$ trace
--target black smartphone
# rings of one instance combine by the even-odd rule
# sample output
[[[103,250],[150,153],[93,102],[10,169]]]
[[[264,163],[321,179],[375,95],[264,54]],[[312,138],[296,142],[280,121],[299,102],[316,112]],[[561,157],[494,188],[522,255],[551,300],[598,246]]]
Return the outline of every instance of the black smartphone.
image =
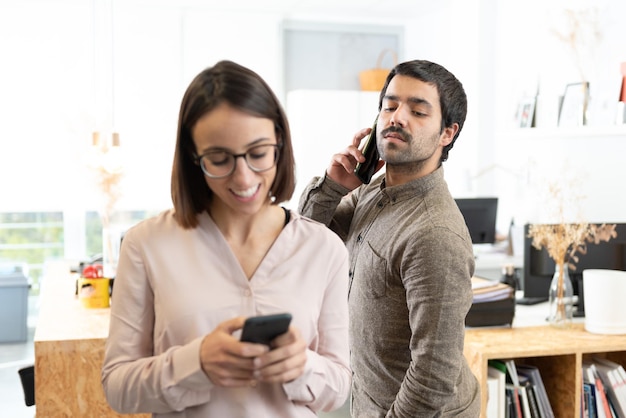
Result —
[[[372,127],[372,129],[369,135],[366,139],[365,143],[362,149],[363,156],[367,159],[362,163],[357,163],[354,171],[356,176],[365,184],[369,184],[374,173],[379,159],[379,155],[376,142],[377,117]]]
[[[271,341],[278,336],[288,331],[288,328],[292,318],[292,315],[288,313],[282,313],[278,314],[274,314],[261,316],[250,317],[246,319],[241,336],[241,341],[264,344],[270,346]]]

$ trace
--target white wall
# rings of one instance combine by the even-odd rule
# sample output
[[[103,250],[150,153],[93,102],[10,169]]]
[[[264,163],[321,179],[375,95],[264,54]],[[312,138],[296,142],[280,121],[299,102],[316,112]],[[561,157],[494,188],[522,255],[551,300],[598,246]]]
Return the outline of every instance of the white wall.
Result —
[[[497,100],[501,105],[496,108],[494,121],[499,129],[508,128],[513,124],[517,104],[524,95],[535,95],[538,85],[542,97],[552,103],[558,100],[558,96],[563,94],[566,84],[585,80],[591,82],[591,94],[590,125],[610,125],[614,119],[614,108],[618,93],[620,78],[619,63],[626,61],[626,27],[623,23],[623,18],[626,14],[626,2],[611,0],[544,1],[532,0],[516,6],[504,7],[500,3],[497,12],[497,47],[496,72]],[[576,53],[567,42],[561,41],[556,34],[573,34],[567,15],[576,16],[580,28],[577,33]],[[581,57],[580,61],[575,60],[577,55]]]
[[[120,133],[125,167],[119,209],[162,209],[171,206],[169,184],[179,106],[185,88],[198,72],[221,59],[231,59],[253,68],[279,92],[281,69],[280,15],[257,13],[247,15],[232,11],[213,11],[208,7],[180,6],[178,2],[113,1],[55,0],[51,1],[26,0],[0,3],[0,52],[3,64],[0,68],[0,138],[0,193],[2,197],[0,211],[48,210],[81,211],[99,209],[99,201],[94,179],[86,160],[91,142],[91,133],[97,130],[106,138],[114,129]]]
[[[533,0],[524,4],[486,0],[455,2],[451,8],[418,18],[407,36],[407,56],[414,50],[426,58],[443,64],[456,74],[465,85],[469,100],[468,121],[445,167],[447,180],[455,197],[499,196],[498,229],[505,233],[512,218],[519,224],[532,221],[548,221],[546,186],[555,181],[569,187],[573,182],[578,192],[582,218],[599,222],[624,222],[626,218],[626,201],[619,197],[614,181],[620,177],[618,169],[626,138],[626,129],[612,129],[620,79],[619,62],[626,62],[626,27],[619,22],[626,13],[626,2],[606,0],[596,1],[549,1]],[[550,120],[547,104],[557,105],[566,85],[583,80],[573,52],[555,33],[569,33],[568,12],[579,17],[583,35],[577,45],[584,77],[591,84],[591,98],[588,129],[568,131],[556,128],[556,115]],[[517,108],[521,99],[536,94],[539,83],[542,121],[541,129],[521,130],[515,127]],[[596,30],[601,34],[599,38],[588,35]]]
[[[92,102],[93,73],[92,46],[91,27],[91,6],[78,0],[65,0],[56,2],[0,2],[0,124],[0,206],[3,211],[17,208],[37,210],[44,206],[59,208],[59,201],[72,200],[72,195],[81,192],[75,181],[79,176],[74,168],[82,164],[73,148],[73,140]],[[68,162],[74,158],[74,165]]]
[[[4,64],[0,68],[0,190],[2,210],[96,209],[94,189],[82,160],[93,130],[119,129],[127,159],[124,195],[119,208],[160,208],[169,207],[169,180],[178,108],[182,93],[194,74],[222,58],[237,60],[261,73],[282,98],[282,44],[280,25],[283,19],[390,25],[405,24],[403,59],[429,59],[443,64],[463,81],[470,103],[467,123],[446,165],[446,177],[455,196],[503,196],[499,225],[506,227],[511,217],[528,218],[529,210],[520,215],[520,195],[528,205],[525,178],[530,177],[528,158],[539,155],[536,164],[551,164],[547,151],[570,156],[575,167],[587,166],[589,161],[605,161],[616,137],[607,142],[581,139],[580,152],[576,154],[565,144],[546,147],[548,138],[510,143],[507,138],[519,136],[512,127],[518,102],[524,95],[534,94],[538,79],[545,103],[553,103],[566,84],[580,79],[570,51],[552,33],[566,30],[563,21],[565,7],[596,8],[603,38],[590,51],[592,65],[586,65],[592,88],[592,124],[603,127],[612,116],[613,90],[618,81],[618,63],[626,60],[626,27],[619,22],[626,13],[625,1],[531,1],[523,4],[489,0],[451,0],[426,7],[397,1],[378,15],[300,13],[285,13],[273,7],[270,12],[215,9],[202,2],[144,1],[25,0],[0,2],[0,53]],[[626,215],[624,205],[609,192],[593,198],[610,201],[599,203]],[[285,102],[294,124],[320,124],[318,117],[308,123],[306,116]],[[614,215],[594,209],[593,218]],[[323,98],[317,107],[330,113]],[[338,151],[353,137],[347,134]],[[595,182],[586,189],[597,191]]]
[[[626,222],[626,200],[621,198],[620,171],[626,140],[626,126],[621,129],[613,126],[620,82],[619,63],[626,61],[626,28],[621,21],[626,14],[626,2],[612,0],[555,2],[534,0],[506,8],[498,2],[496,27],[495,92],[494,124],[495,132],[493,143],[498,168],[492,171],[501,200],[503,212],[516,219],[517,223],[555,220],[550,208],[553,200],[546,193],[548,185],[557,184],[574,192],[579,196],[578,202],[569,206],[580,206],[579,218],[595,222]],[[557,104],[567,84],[583,81],[590,81],[591,95],[588,127],[577,129],[556,128]],[[520,99],[536,94],[538,86],[540,95],[538,128],[529,130],[515,128],[515,115]],[[567,18],[569,12],[579,19],[577,50],[582,59],[578,66],[573,49],[555,34],[571,34],[571,26]],[[547,106],[554,107],[551,115]]]
[[[295,90],[288,94],[287,105],[292,133],[297,175],[296,189],[292,199],[287,206],[297,209],[299,198],[303,190],[312,178],[316,176],[322,176],[331,159],[332,155],[346,148],[357,131],[372,124],[377,114],[379,93],[373,92],[314,90]]]

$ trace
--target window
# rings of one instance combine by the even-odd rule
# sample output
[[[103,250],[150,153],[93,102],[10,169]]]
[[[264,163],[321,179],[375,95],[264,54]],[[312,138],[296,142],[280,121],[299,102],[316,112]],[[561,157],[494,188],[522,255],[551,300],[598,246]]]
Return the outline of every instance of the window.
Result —
[[[42,272],[44,261],[50,258],[62,258],[64,253],[63,232],[63,214],[59,212],[15,212],[11,213],[0,213],[0,263],[27,265],[27,270],[33,289],[37,291]]]

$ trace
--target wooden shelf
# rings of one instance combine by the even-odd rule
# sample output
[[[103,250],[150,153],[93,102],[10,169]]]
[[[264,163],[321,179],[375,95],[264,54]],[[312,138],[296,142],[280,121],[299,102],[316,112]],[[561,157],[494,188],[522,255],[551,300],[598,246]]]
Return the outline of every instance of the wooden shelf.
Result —
[[[487,395],[487,361],[493,359],[512,359],[519,363],[534,365],[539,368],[552,406],[557,417],[571,418],[580,416],[582,369],[583,360],[594,356],[607,358],[621,364],[626,364],[626,338],[622,335],[600,335],[590,333],[584,330],[584,324],[576,323],[565,329],[546,326],[488,329],[466,329],[464,354],[473,372],[481,384],[481,417],[486,417]]]

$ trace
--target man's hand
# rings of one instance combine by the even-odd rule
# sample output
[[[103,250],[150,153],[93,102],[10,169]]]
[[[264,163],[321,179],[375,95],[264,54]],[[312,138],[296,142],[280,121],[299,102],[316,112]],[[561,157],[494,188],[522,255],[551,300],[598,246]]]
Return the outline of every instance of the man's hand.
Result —
[[[371,128],[364,128],[356,133],[351,144],[345,149],[339,153],[333,155],[331,162],[326,171],[326,175],[334,181],[346,188],[353,190],[363,184],[354,173],[357,163],[366,161],[362,153],[358,148],[362,140],[371,132]],[[376,172],[380,170],[384,165],[384,161],[379,161],[377,165]]]

